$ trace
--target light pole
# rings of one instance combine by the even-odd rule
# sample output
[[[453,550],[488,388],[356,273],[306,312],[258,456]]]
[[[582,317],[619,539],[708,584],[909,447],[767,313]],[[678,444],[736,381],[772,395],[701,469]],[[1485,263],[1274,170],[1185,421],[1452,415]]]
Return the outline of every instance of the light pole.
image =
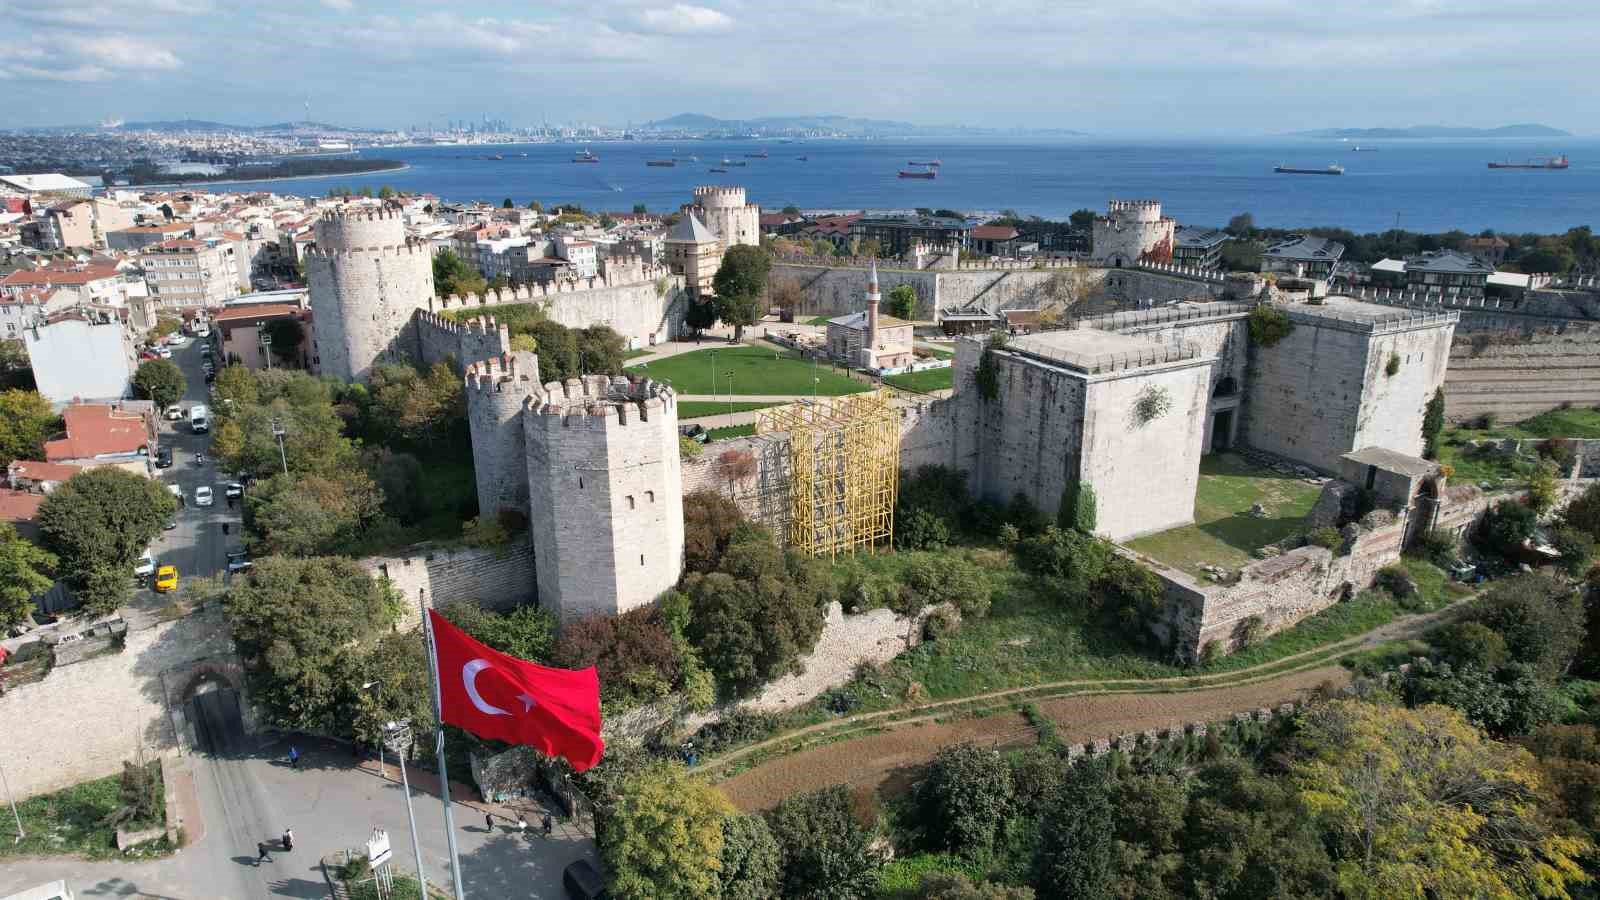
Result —
[[[725,374],[729,384],[729,414],[732,415],[734,411],[734,384],[733,382],[734,374],[733,370],[728,370]]]
[[[415,860],[421,900],[428,900],[426,880],[418,835],[414,816],[405,760],[406,752],[410,745],[411,736],[409,719],[398,722],[391,721],[384,726],[385,733],[392,742],[390,746],[399,758]],[[444,789],[448,792],[448,784]]]
[[[0,767],[0,785],[4,786],[10,804],[16,821],[17,834],[14,840],[14,844],[18,844],[26,837],[25,833],[14,797],[11,792],[8,781],[5,776],[3,767]]]
[[[286,455],[284,448],[284,437],[286,433],[286,429],[281,420],[275,417],[271,422],[272,433],[276,437],[280,452],[280,458],[284,475],[288,474]]]
[[[381,697],[381,690],[382,684],[381,680],[375,680],[364,683],[361,687],[362,691],[371,690],[374,692],[375,702]],[[379,772],[381,776],[384,770],[383,753],[383,741],[381,736],[376,742],[379,758]]]
[[[717,395],[715,363],[717,350],[713,349],[707,352],[710,364],[711,384],[714,401]]]

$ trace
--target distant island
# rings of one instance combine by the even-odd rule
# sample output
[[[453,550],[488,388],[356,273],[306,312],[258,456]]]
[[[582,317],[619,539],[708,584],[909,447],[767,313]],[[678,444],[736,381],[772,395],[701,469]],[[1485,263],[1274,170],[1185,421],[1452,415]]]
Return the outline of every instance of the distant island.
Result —
[[[267,180],[364,174],[407,168],[404,162],[390,159],[368,158],[310,158],[281,161],[266,165],[245,165],[233,166],[214,174],[189,174],[175,175],[150,166],[136,166],[115,175],[116,179],[124,179],[131,185],[174,184],[190,184],[235,181],[263,181]]]
[[[1039,128],[987,128],[958,125],[921,125],[900,121],[851,117],[831,114],[774,116],[746,119],[725,119],[697,113],[682,113],[668,118],[644,123],[633,128],[636,133],[708,138],[773,137],[923,137],[941,135],[1030,135],[1083,136],[1084,132],[1067,129]]]
[[[1434,125],[1397,128],[1333,128],[1294,132],[1289,136],[1318,138],[1401,139],[1460,138],[1572,137],[1571,132],[1540,124],[1513,124],[1492,128],[1455,127]]]

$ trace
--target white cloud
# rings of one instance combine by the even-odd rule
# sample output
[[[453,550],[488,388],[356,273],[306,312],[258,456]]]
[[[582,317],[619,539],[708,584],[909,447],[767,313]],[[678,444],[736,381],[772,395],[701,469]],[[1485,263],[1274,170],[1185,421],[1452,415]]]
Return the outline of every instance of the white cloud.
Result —
[[[718,33],[730,30],[734,25],[734,20],[729,16],[715,9],[685,4],[675,4],[671,7],[640,10],[633,19],[642,31],[678,35]]]
[[[80,57],[100,65],[123,70],[169,70],[179,68],[182,64],[178,57],[169,50],[148,42],[126,36],[107,35],[72,39],[70,44]]]
[[[329,9],[341,12],[349,11],[354,7],[353,0],[320,0],[323,6]]]
[[[0,68],[0,78],[77,83],[97,82],[109,80],[113,77],[113,73],[101,67],[90,65],[80,65],[70,68],[43,68],[26,65],[12,65],[6,68]]]

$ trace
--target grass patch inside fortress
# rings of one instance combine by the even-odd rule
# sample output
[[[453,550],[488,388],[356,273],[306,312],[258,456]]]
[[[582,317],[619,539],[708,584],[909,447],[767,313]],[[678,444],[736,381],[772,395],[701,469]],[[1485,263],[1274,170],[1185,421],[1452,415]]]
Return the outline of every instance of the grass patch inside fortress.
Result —
[[[1550,438],[1600,439],[1600,409],[1573,407],[1550,410],[1519,422],[1499,425],[1489,429],[1462,427],[1451,428],[1446,431],[1446,436],[1464,440],[1478,440],[1489,438],[1543,439]]]
[[[768,408],[780,404],[763,402],[744,402],[736,401],[731,403],[720,401],[679,401],[678,406],[678,418],[682,421],[711,416],[753,411]]]
[[[1129,548],[1196,576],[1202,575],[1199,565],[1206,564],[1238,569],[1254,561],[1253,550],[1304,530],[1306,520],[1321,490],[1301,479],[1255,466],[1236,454],[1211,454],[1202,458],[1196,495],[1194,524],[1168,530],[1127,542]],[[1261,503],[1268,514],[1260,519],[1249,514],[1255,503]]]
[[[95,859],[122,859],[166,854],[168,850],[165,839],[139,846],[125,856],[115,847],[116,827],[104,823],[108,816],[123,806],[120,775],[111,775],[19,801],[17,807],[26,836],[18,845],[12,842],[10,809],[5,809],[6,835],[0,842],[0,857],[47,855],[75,855]],[[124,827],[130,830],[141,830],[165,825],[163,814],[160,822],[128,822]],[[150,762],[160,783],[160,762]]]
[[[945,367],[900,375],[888,376],[883,379],[884,383],[892,387],[914,392],[925,393],[953,389],[954,367]]]
[[[702,395],[727,394],[730,386],[728,373],[732,373],[733,395],[810,396],[813,392],[813,372],[817,379],[815,394],[835,396],[869,390],[869,386],[834,371],[827,366],[818,366],[790,351],[781,351],[770,346],[734,345],[682,354],[628,368],[629,372],[647,376],[670,384],[679,394]]]

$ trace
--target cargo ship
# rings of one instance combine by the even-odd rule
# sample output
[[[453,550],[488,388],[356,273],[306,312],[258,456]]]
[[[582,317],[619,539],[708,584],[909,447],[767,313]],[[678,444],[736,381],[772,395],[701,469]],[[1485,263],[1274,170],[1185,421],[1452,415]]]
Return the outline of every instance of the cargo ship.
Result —
[[[1378,152],[1379,148],[1375,147],[1364,147],[1357,145],[1351,148],[1351,152]]]
[[[726,174],[728,170],[724,168],[710,168],[708,171],[711,173],[719,173]]]
[[[601,159],[587,148],[571,159],[573,163],[598,163]]]
[[[924,171],[908,171],[902,170],[898,172],[898,177],[904,179],[922,179],[931,180],[937,177],[937,171],[931,169]]]
[[[1329,175],[1343,175],[1345,171],[1342,166],[1335,164],[1322,169],[1314,169],[1302,168],[1280,165],[1274,167],[1274,172],[1284,174]]]
[[[647,160],[646,165],[649,167],[674,167],[677,165],[677,161],[672,159],[665,159],[661,160]]]
[[[769,158],[769,154],[765,151],[757,153],[750,153],[744,154],[745,157],[751,159],[765,159]]]
[[[908,165],[916,166],[939,167],[942,165],[942,161],[938,159],[927,161],[908,161]]]
[[[1500,162],[1490,162],[1486,165],[1491,169],[1529,169],[1562,170],[1569,168],[1569,161],[1567,155],[1563,154],[1553,157],[1537,157],[1521,162],[1504,161]]]
[[[724,167],[747,167],[749,163],[741,161],[733,161],[727,158],[722,158],[720,165]]]

